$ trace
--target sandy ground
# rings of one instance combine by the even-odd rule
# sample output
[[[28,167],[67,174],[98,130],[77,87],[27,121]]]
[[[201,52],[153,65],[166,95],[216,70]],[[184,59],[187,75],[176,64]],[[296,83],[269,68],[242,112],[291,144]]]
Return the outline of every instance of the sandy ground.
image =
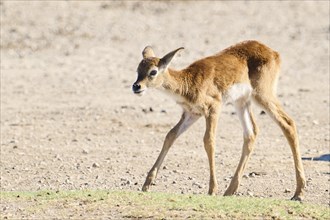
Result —
[[[287,112],[295,119],[299,131],[302,156],[308,158],[329,155],[329,1],[313,1],[197,2],[137,2],[133,1],[121,2],[1,1],[1,191],[72,190],[85,189],[140,190],[147,173],[158,156],[166,133],[180,118],[181,110],[170,98],[157,91],[149,91],[144,97],[137,97],[131,91],[131,85],[136,79],[136,68],[141,59],[141,51],[147,45],[152,45],[159,57],[181,45],[186,48],[171,66],[180,69],[197,59],[217,52],[242,40],[255,39],[267,44],[281,54],[283,62],[278,94]],[[293,194],[295,187],[295,177],[290,149],[280,130],[267,115],[259,114],[261,110],[255,107],[260,133],[238,195],[289,199]],[[166,158],[152,191],[202,194],[207,193],[209,175],[207,158],[202,144],[205,123],[202,118],[186,133],[178,139]],[[225,105],[222,110],[217,135],[216,163],[219,186],[219,196],[223,194],[237,165],[241,153],[242,129],[231,105]],[[327,157],[324,161],[303,160],[308,184],[305,201],[329,206],[330,166]],[[254,172],[261,175],[248,175]]]

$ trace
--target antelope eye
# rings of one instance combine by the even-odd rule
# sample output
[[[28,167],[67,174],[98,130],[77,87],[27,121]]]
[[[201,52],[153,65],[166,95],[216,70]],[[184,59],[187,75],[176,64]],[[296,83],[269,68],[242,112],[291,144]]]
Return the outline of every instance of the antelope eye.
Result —
[[[154,76],[158,73],[157,72],[156,70],[152,70],[149,74],[151,75],[149,76]]]

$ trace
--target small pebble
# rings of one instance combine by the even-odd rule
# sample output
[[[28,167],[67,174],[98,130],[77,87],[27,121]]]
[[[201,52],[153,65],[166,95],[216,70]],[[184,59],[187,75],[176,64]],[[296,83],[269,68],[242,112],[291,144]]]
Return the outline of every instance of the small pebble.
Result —
[[[203,187],[199,184],[200,183],[195,182],[191,185],[196,186],[200,189]]]
[[[292,191],[289,189],[285,189],[284,193],[290,193]]]
[[[297,91],[302,92],[310,92],[310,89],[305,88],[301,88]]]
[[[101,166],[97,163],[93,163],[92,166],[94,168],[99,168]]]
[[[288,210],[288,214],[293,214],[294,212],[292,210]]]
[[[312,122],[314,125],[318,125],[320,123],[316,120],[312,120],[314,121]]]
[[[251,197],[255,195],[251,192],[247,192],[248,196],[252,196]]]
[[[287,101],[286,101],[282,104],[285,106],[290,106],[290,103]]]

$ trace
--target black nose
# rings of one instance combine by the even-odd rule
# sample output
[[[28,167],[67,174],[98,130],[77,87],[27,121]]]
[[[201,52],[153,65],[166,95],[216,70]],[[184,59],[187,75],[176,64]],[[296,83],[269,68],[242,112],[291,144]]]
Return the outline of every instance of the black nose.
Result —
[[[141,85],[139,84],[134,83],[132,87],[132,90],[135,92],[139,91],[141,89]]]

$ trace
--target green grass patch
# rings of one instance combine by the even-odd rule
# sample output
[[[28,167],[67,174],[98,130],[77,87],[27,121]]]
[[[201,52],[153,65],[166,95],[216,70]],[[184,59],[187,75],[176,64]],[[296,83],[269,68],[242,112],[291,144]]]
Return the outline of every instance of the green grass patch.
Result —
[[[219,218],[226,219],[251,219],[255,218],[278,219],[330,219],[329,207],[317,205],[284,200],[251,198],[245,197],[225,197],[217,196],[213,197],[205,195],[187,195],[160,193],[150,193],[119,191],[93,190],[86,191],[50,191],[28,192],[1,192],[1,210],[5,210],[1,215],[1,219],[22,218],[48,218],[52,217],[61,218],[91,218],[96,219],[105,217],[114,219],[121,218],[136,219],[140,218],[145,219],[180,219],[184,218],[201,219]]]

